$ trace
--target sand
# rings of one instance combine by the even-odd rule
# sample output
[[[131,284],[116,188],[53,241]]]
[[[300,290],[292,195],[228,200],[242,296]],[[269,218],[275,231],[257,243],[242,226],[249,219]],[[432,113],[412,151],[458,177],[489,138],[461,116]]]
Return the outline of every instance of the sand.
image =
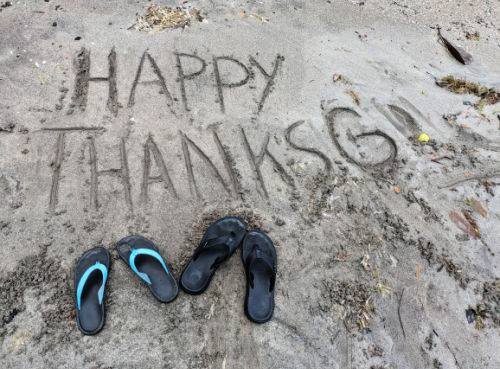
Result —
[[[202,10],[203,21],[196,20],[186,27],[150,33],[133,28],[138,18],[153,2],[14,1],[0,11],[0,360],[2,368],[456,368],[500,368],[500,209],[500,104],[477,107],[477,96],[454,94],[435,82],[448,75],[500,89],[500,5],[493,1],[322,1],[260,2],[196,1],[184,6]],[[244,315],[245,277],[239,251],[218,270],[208,290],[198,297],[181,293],[173,303],[161,305],[116,254],[116,241],[129,234],[142,234],[155,242],[178,278],[208,224],[225,215],[241,216],[251,228],[263,229],[275,242],[279,258],[274,319],[263,325],[252,324]],[[73,274],[77,258],[95,245],[107,248],[113,256],[105,297],[107,323],[97,336],[83,336],[76,327]],[[461,46],[474,57],[471,65],[460,65],[438,41],[436,25],[450,42]],[[431,138],[427,143],[417,140],[422,132]],[[176,7],[180,4],[168,1],[156,5]]]

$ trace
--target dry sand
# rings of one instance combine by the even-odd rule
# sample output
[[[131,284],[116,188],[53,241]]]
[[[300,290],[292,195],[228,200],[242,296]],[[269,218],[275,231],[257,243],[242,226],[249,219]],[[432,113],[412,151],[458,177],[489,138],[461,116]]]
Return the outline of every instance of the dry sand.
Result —
[[[476,96],[454,94],[434,83],[449,74],[500,89],[499,1],[247,1],[196,1],[189,4],[203,11],[204,22],[194,22],[188,27],[147,34],[131,27],[152,1],[49,1],[14,1],[0,11],[0,367],[11,368],[500,368],[500,322],[500,133],[500,103],[475,110]],[[142,234],[156,243],[178,277],[208,224],[223,215],[239,215],[253,228],[264,229],[277,245],[279,264],[274,318],[265,325],[248,322],[243,311],[245,277],[238,251],[217,273],[208,290],[200,296],[181,294],[172,304],[160,304],[115,253],[115,242],[128,234]],[[84,337],[76,327],[73,279],[74,263],[85,250],[95,246],[107,247],[114,257],[105,295],[107,321],[100,335]],[[464,47],[475,58],[469,66],[458,63],[437,40],[436,24],[450,42]],[[466,310],[472,308],[480,315],[467,322]],[[416,139],[423,132],[431,138],[427,144]],[[180,5],[169,0],[156,5]]]

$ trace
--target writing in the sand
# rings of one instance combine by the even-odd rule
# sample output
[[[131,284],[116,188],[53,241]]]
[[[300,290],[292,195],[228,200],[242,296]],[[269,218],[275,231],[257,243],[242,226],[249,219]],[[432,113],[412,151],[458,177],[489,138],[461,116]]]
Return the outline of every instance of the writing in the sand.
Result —
[[[398,157],[397,143],[391,136],[379,129],[365,130],[359,129],[361,116],[356,110],[348,107],[332,107],[323,113],[324,131],[331,141],[331,146],[319,146],[298,137],[312,127],[305,120],[291,121],[279,135],[265,131],[249,134],[251,124],[238,126],[230,140],[225,134],[221,136],[216,124],[202,132],[201,138],[179,131],[176,137],[170,136],[167,143],[152,132],[140,142],[142,155],[129,157],[130,150],[137,152],[137,140],[116,137],[113,152],[100,149],[104,128],[90,125],[59,127],[46,127],[41,130],[56,135],[49,203],[50,212],[56,212],[61,194],[65,191],[63,178],[69,174],[64,171],[69,167],[65,153],[68,137],[80,139],[88,162],[78,164],[87,166],[88,179],[82,182],[92,209],[98,209],[107,189],[102,184],[103,180],[115,182],[123,195],[123,205],[132,211],[135,203],[147,204],[153,193],[158,193],[158,185],[173,199],[197,198],[206,199],[226,197],[242,198],[245,191],[251,191],[249,182],[241,180],[249,177],[261,198],[270,199],[273,195],[272,187],[276,179],[266,177],[263,173],[269,173],[292,192],[301,186],[300,179],[289,164],[292,155],[291,161],[304,159],[316,161],[322,175],[328,179],[335,171],[334,163],[341,158],[365,171],[392,166]],[[251,56],[244,60],[222,55],[213,55],[209,58],[190,53],[174,52],[176,81],[168,81],[153,55],[147,50],[140,56],[135,74],[131,78],[126,101],[119,102],[120,90],[117,75],[119,63],[114,47],[107,57],[107,76],[95,76],[92,68],[90,50],[82,48],[74,59],[75,74],[68,114],[86,111],[91,83],[106,83],[108,87],[106,108],[115,117],[114,122],[120,121],[119,109],[133,108],[141,95],[151,85],[159,86],[163,105],[175,115],[180,111],[188,112],[199,100],[190,97],[189,91],[194,91],[201,80],[212,79],[212,96],[217,102],[220,112],[225,113],[227,106],[225,95],[229,90],[243,87],[258,74],[265,82],[261,89],[250,88],[256,101],[254,115],[262,111],[277,80],[285,58],[277,54],[272,63],[260,61]],[[419,125],[408,112],[398,105],[375,105],[404,136],[409,137],[420,131]],[[108,163],[111,157],[117,158],[119,164],[111,168]],[[280,140],[285,142],[286,156],[281,152],[283,145],[273,144]],[[205,183],[210,183],[210,192],[206,188]],[[353,127],[358,127],[356,135],[352,131]],[[110,140],[108,136],[105,141],[109,145]],[[139,177],[139,182],[130,180]]]
[[[165,190],[174,200],[191,197],[205,199],[219,196],[239,198],[244,190],[241,180],[242,174],[253,179],[255,187],[262,198],[269,199],[271,195],[268,187],[273,179],[266,178],[263,174],[263,164],[267,163],[280,181],[291,190],[295,190],[297,185],[294,174],[279,157],[278,148],[270,145],[270,132],[260,132],[257,137],[250,136],[244,127],[240,125],[238,137],[232,140],[232,149],[226,145],[215,127],[204,133],[201,143],[180,130],[176,139],[165,144],[159,144],[151,133],[142,143],[141,172],[137,173],[130,173],[130,159],[126,153],[134,143],[130,143],[124,138],[116,139],[116,153],[107,153],[105,157],[99,157],[97,148],[100,137],[99,133],[103,128],[91,127],[44,128],[43,131],[58,135],[55,147],[49,207],[53,213],[56,209],[61,188],[61,179],[65,174],[65,146],[68,135],[79,135],[88,157],[88,167],[89,177],[86,183],[91,208],[98,209],[100,195],[99,178],[106,177],[113,178],[122,189],[124,203],[131,211],[134,206],[134,198],[138,197],[139,203],[146,204],[150,199],[150,187],[160,182]],[[308,155],[318,161],[322,168],[321,172],[326,178],[334,172],[334,159],[339,156],[365,170],[391,165],[397,158],[397,143],[388,135],[378,130],[362,133],[351,139],[355,140],[377,140],[377,146],[385,145],[387,149],[383,155],[373,155],[368,159],[362,160],[339,140],[338,132],[347,130],[338,123],[339,119],[359,119],[359,114],[350,108],[339,107],[331,110],[324,116],[326,127],[335,149],[329,151],[306,144],[296,137],[296,132],[301,126],[303,131],[307,126],[304,120],[297,121],[289,125],[282,133],[285,143],[299,160]],[[171,167],[183,167],[186,179],[178,183],[173,180]],[[106,168],[109,155],[119,158],[119,166],[114,168]],[[199,181],[214,183],[210,193],[203,193]],[[130,180],[132,176],[141,178],[136,197]],[[170,152],[165,155],[165,145],[172,150],[176,145],[181,153],[180,157]],[[235,165],[235,156],[247,160],[244,166]],[[252,173],[241,173],[237,167],[251,168]],[[213,150],[205,150],[201,147],[211,147]]]
[[[90,83],[108,83],[107,109],[116,117],[120,108],[124,106],[131,109],[136,103],[137,96],[141,93],[141,88],[147,88],[152,85],[158,86],[164,98],[164,104],[174,115],[178,109],[172,89],[178,87],[182,108],[186,112],[190,111],[190,106],[196,103],[189,98],[189,89],[196,89],[195,80],[202,78],[210,73],[215,86],[213,95],[218,103],[220,111],[224,113],[226,109],[225,94],[228,90],[245,86],[255,77],[256,71],[265,81],[264,86],[256,98],[256,114],[260,113],[264,107],[267,99],[277,81],[277,77],[284,59],[281,55],[277,54],[271,66],[266,66],[250,55],[247,61],[241,61],[232,56],[214,55],[210,58],[212,72],[208,72],[208,60],[194,54],[178,52],[174,53],[177,78],[173,83],[167,80],[163,72],[150,52],[145,51],[138,62],[138,66],[128,91],[128,98],[125,104],[118,101],[119,91],[118,77],[117,77],[119,65],[117,55],[113,47],[108,56],[107,76],[92,76],[91,54],[88,49],[82,48],[75,57],[73,62],[75,71],[74,85],[70,104],[67,113],[81,112],[87,109]],[[144,77],[144,70],[149,67],[155,79],[149,80]]]

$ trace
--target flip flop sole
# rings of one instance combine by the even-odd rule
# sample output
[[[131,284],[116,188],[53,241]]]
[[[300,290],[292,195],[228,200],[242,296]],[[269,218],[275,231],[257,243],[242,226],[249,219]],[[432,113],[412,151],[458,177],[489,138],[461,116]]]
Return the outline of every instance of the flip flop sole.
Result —
[[[171,271],[171,268],[166,264],[164,259],[162,258],[168,271],[167,274],[160,261],[148,255],[138,255],[135,259],[135,265],[138,271],[147,275],[151,282],[148,286],[154,297],[161,302],[165,303],[172,302],[178,295],[178,285],[176,280]],[[118,242],[116,247],[119,255],[126,264],[130,266],[129,261],[133,249],[150,249],[160,254],[159,250],[153,242],[144,237],[136,235],[124,237]]]
[[[103,278],[101,272],[97,270],[89,275],[82,291],[81,298],[81,305],[79,310],[76,306],[76,319],[79,330],[86,335],[95,335],[101,330],[105,322],[105,313],[104,300],[100,304],[98,294],[101,287]],[[97,247],[85,252],[78,261],[75,270],[74,282],[75,292],[75,301],[77,301],[77,290],[79,282],[87,270],[98,262],[104,265],[109,273],[111,259],[108,251],[101,247]]]
[[[262,324],[270,320],[273,316],[275,304],[274,301],[274,285],[271,290],[271,281],[269,278],[269,268],[271,265],[274,278],[276,278],[277,266],[277,257],[276,250],[272,241],[265,233],[258,231],[249,231],[245,237],[242,247],[242,261],[245,267],[247,283],[245,301],[244,305],[245,313],[250,320],[256,323]],[[259,249],[267,260],[267,264],[261,264],[254,266],[251,275],[247,265],[247,261],[255,247]],[[253,283],[253,288],[250,282],[251,278]]]
[[[181,288],[188,294],[197,295],[203,293],[208,287],[216,271],[220,265],[212,267],[219,254],[209,252],[200,254],[196,260],[192,257],[184,269],[181,276],[180,281]],[[199,247],[208,240],[226,236],[230,236],[233,240],[229,245],[229,253],[225,259],[221,263],[225,262],[234,252],[241,243],[245,235],[246,229],[245,223],[240,218],[229,216],[220,219],[210,225],[200,242]]]

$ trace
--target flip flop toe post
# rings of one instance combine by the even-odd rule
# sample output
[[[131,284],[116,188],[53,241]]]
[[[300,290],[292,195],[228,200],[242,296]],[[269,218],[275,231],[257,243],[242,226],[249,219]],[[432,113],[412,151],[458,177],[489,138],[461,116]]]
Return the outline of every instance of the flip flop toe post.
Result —
[[[78,327],[83,334],[88,335],[93,335],[97,333],[102,329],[105,319],[105,310],[103,301],[104,295],[104,290],[108,275],[110,264],[110,254],[105,248],[97,247],[85,252],[78,261],[75,271],[75,292],[77,305],[76,312],[76,318]]]
[[[117,250],[120,256],[130,267],[148,286],[153,296],[161,302],[171,302],[178,296],[178,286],[175,278],[168,268],[157,247],[149,240],[141,236],[128,236],[119,241],[117,245]]]

